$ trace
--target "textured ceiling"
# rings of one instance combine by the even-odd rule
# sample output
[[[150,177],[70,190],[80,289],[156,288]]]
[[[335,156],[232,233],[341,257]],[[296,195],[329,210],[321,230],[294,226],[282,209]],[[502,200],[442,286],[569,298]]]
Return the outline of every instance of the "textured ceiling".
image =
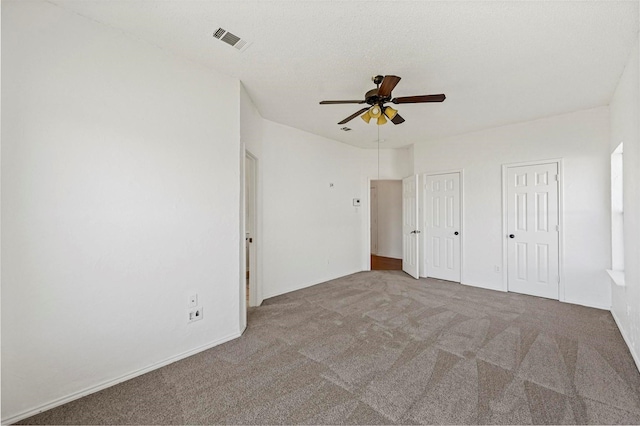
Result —
[[[446,93],[447,99],[443,104],[413,104],[396,106],[406,122],[395,127],[391,122],[379,128],[384,147],[400,147],[421,141],[608,104],[638,32],[638,1],[536,2],[336,1],[233,1],[51,0],[56,4],[222,73],[240,79],[264,118],[360,147],[375,147],[378,127],[356,118],[347,125],[354,130],[344,133],[336,123],[362,107],[358,105],[317,105],[323,99],[362,99],[366,91],[374,87],[370,79],[375,74],[393,74],[403,77],[392,96]],[[211,37],[219,26],[253,43],[243,53]]]

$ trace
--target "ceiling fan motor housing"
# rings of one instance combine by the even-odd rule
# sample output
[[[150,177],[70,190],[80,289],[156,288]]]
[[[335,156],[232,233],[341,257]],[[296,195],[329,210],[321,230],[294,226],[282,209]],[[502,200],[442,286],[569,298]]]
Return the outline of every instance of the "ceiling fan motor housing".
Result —
[[[380,97],[378,94],[378,88],[374,88],[365,93],[365,97],[366,103],[370,104],[371,105],[376,105],[374,104],[382,105],[382,104],[390,101],[390,96],[388,97]]]

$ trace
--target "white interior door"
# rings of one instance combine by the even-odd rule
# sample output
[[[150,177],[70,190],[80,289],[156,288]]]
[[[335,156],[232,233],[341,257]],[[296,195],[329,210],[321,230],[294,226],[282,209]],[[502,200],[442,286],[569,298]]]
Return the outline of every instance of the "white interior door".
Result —
[[[418,176],[414,175],[403,179],[402,207],[403,225],[403,248],[402,267],[405,272],[417,279],[419,278],[419,240],[418,236],[419,232],[418,225]]]
[[[507,221],[507,263],[508,290],[515,292],[555,299],[559,299],[559,260],[558,167],[556,163],[507,168]]]
[[[425,209],[426,256],[426,276],[451,281],[460,282],[461,268],[460,220],[461,216],[460,207],[460,173],[455,173],[436,175],[430,175],[426,177],[425,188],[426,202]]]

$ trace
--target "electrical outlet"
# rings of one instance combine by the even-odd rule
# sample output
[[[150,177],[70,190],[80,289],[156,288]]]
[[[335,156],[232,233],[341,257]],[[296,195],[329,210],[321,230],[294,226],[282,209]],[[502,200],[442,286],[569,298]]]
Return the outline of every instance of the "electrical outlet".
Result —
[[[357,207],[361,205],[361,200],[358,198],[354,198],[353,201],[353,206],[356,206]]]
[[[494,272],[499,273],[500,271],[500,267],[499,265],[495,265],[494,268]]]
[[[193,308],[198,306],[198,297],[197,293],[195,293],[189,296],[188,305],[189,308]]]
[[[203,311],[202,307],[197,307],[193,308],[188,311],[188,323],[190,323],[201,320],[203,317]]]

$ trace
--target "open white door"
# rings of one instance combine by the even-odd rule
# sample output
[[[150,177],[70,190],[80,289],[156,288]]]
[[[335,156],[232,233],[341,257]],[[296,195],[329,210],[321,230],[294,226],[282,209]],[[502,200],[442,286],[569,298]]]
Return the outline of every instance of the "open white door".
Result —
[[[403,220],[403,261],[402,263],[403,271],[417,279],[419,278],[419,240],[418,235],[420,232],[418,228],[418,176],[414,175],[403,179],[403,193],[402,198],[403,206],[402,210]]]

